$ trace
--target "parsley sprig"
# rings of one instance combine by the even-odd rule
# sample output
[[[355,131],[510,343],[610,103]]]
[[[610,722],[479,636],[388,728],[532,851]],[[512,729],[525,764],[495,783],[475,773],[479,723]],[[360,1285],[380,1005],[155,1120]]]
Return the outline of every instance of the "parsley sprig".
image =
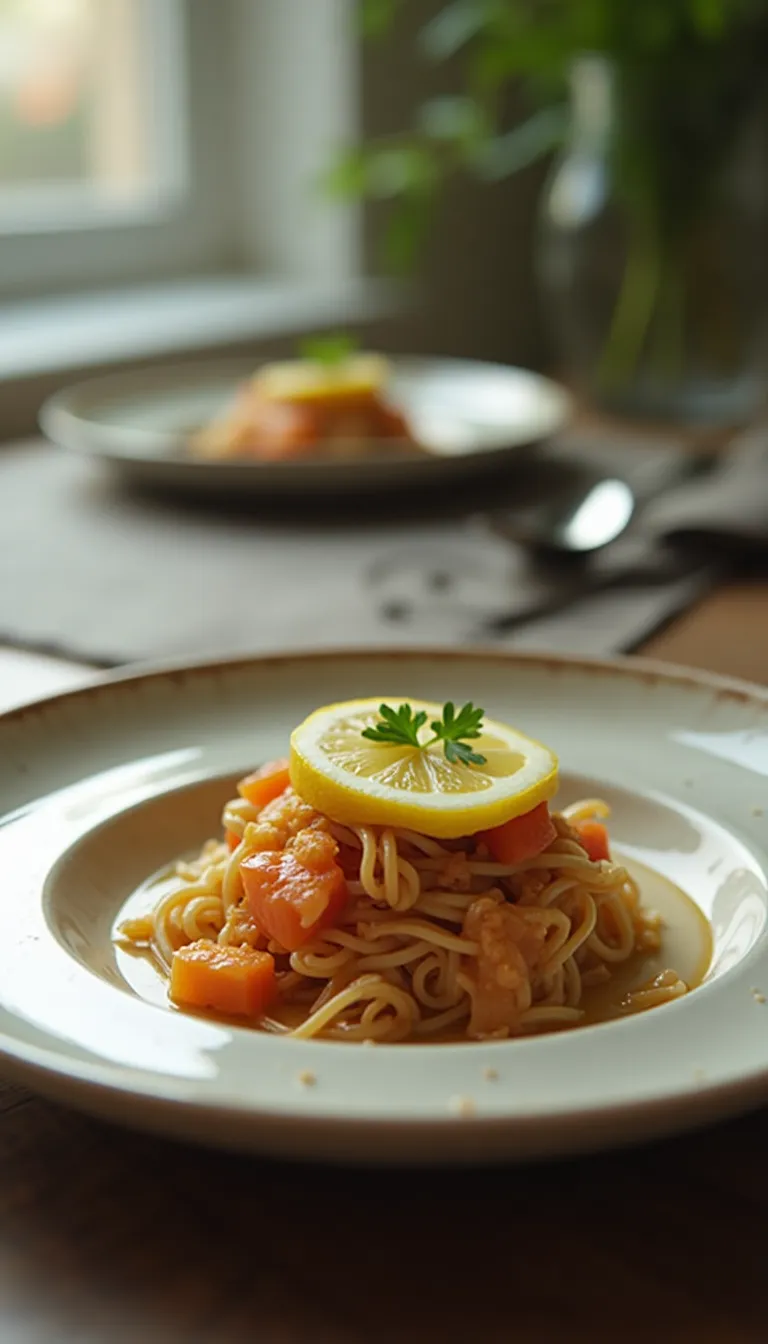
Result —
[[[482,765],[487,760],[484,756],[473,751],[467,740],[481,737],[484,710],[468,702],[457,711],[452,701],[443,706],[442,719],[432,721],[430,725],[434,735],[422,744],[418,735],[429,718],[424,710],[415,712],[408,702],[395,708],[383,703],[379,707],[380,721],[363,731],[362,737],[378,743],[405,745],[424,750],[442,741],[446,758],[451,764]]]
[[[335,368],[341,365],[355,353],[358,343],[354,336],[347,333],[329,333],[308,337],[297,343],[300,357],[328,368]]]

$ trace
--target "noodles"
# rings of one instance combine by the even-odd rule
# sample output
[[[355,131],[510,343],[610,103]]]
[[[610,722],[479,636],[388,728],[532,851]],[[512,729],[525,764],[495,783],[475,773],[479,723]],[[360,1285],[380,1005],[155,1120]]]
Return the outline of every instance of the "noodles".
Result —
[[[348,1041],[394,1042],[408,1040],[503,1038],[576,1025],[585,1019],[584,995],[594,986],[610,986],[617,969],[660,943],[659,919],[643,909],[635,881],[621,864],[590,859],[574,826],[608,813],[601,800],[585,800],[553,816],[555,837],[543,852],[517,863],[497,863],[479,836],[448,842],[389,826],[339,826],[314,812],[289,789],[263,808],[239,798],[225,804],[223,821],[228,843],[208,841],[196,859],[177,863],[173,885],[158,900],[153,911],[121,925],[121,937],[150,951],[167,974],[179,950],[202,939],[221,947],[249,948],[273,955],[278,997],[256,1023],[268,1031],[288,1031],[304,1039],[321,1036]],[[321,837],[342,868],[346,894],[332,919],[290,950],[261,927],[243,888],[244,860],[295,853],[307,837]],[[616,1012],[633,1012],[672,1000],[689,989],[675,972],[667,969],[647,985],[617,1000]]]

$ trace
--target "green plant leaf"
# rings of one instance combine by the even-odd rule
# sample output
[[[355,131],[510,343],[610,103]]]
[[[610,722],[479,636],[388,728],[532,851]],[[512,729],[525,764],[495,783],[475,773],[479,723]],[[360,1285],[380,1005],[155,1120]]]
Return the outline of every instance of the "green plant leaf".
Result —
[[[499,7],[499,0],[452,0],[431,20],[425,25],[420,34],[420,44],[425,54],[435,62],[442,61],[457,53],[482,31]]]
[[[358,345],[357,341],[350,333],[324,333],[324,334],[307,337],[298,343],[299,354],[303,358],[328,367],[334,367],[342,363],[354,352]]]
[[[345,151],[324,175],[320,183],[330,195],[340,198],[367,197],[380,200],[394,199],[407,194],[429,192],[436,186],[438,172],[434,154],[428,146],[418,143],[409,135],[395,140],[383,141]]]
[[[406,196],[395,204],[384,231],[382,252],[384,264],[388,270],[396,275],[404,275],[413,270],[417,261],[423,250],[433,217],[435,206],[434,193]]]
[[[474,752],[464,739],[475,739],[481,736],[484,714],[484,710],[468,702],[457,712],[452,701],[444,704],[442,720],[432,721],[430,725],[435,735],[433,741],[443,741],[445,756],[449,762],[468,765],[485,763],[486,757]]]
[[[522,18],[518,15],[507,15],[503,24],[491,26],[474,48],[469,62],[472,87],[480,93],[494,93],[508,89],[512,80],[533,80],[563,86],[572,59],[579,49],[567,31],[564,20],[558,26],[531,25],[530,17]]]
[[[367,172],[367,190],[369,195],[378,199],[391,199],[407,193],[424,193],[432,190],[437,181],[437,169],[434,157],[427,147],[406,140],[397,145],[385,146],[371,151]]]
[[[426,722],[428,716],[424,710],[414,714],[411,704],[405,703],[395,709],[383,702],[379,707],[380,719],[376,724],[362,731],[362,737],[373,742],[404,745],[420,748],[418,733]]]
[[[688,0],[688,11],[696,29],[701,36],[707,39],[717,39],[725,32],[728,22],[728,10],[733,7],[728,4],[728,0]]]
[[[402,6],[404,0],[362,0],[360,15],[360,23],[364,37],[370,40],[377,40],[387,35],[392,27],[398,11]]]
[[[360,197],[366,194],[368,175],[368,153],[363,149],[355,148],[341,153],[328,170],[323,173],[319,181],[320,188],[333,197],[344,199]]]
[[[568,113],[564,106],[543,109],[509,132],[491,139],[483,144],[477,153],[474,164],[477,174],[485,180],[492,181],[500,180],[522,170],[558,147],[563,141],[568,126]]]
[[[418,119],[418,127],[428,139],[463,144],[472,143],[487,134],[489,129],[488,118],[483,107],[475,99],[465,95],[441,97],[429,100],[422,105]]]
[[[446,759],[451,763],[455,764],[460,763],[466,765],[483,765],[486,761],[486,757],[473,751],[467,743],[450,741],[445,742],[444,748]]]

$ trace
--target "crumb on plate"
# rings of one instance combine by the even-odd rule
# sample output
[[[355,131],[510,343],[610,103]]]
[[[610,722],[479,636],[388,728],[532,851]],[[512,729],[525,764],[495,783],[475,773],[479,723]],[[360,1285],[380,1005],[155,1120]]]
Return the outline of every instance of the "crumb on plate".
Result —
[[[751,991],[754,1001],[759,1004],[766,1004],[766,995],[756,987],[753,987]]]
[[[297,1075],[297,1080],[302,1086],[307,1087],[314,1086],[317,1080],[315,1073],[308,1069],[303,1069]]]
[[[450,1111],[456,1115],[466,1117],[473,1115],[476,1109],[475,1104],[472,1098],[467,1096],[458,1095],[450,1098],[448,1105]]]
[[[499,1075],[497,1069],[489,1066],[483,1070],[483,1077],[488,1081],[494,1081],[498,1079]]]
[[[705,1081],[707,1076],[705,1070],[699,1067],[693,1070],[693,1077],[694,1081],[701,1082]]]
[[[754,805],[751,809],[752,815],[756,817],[760,817],[764,815],[764,808],[758,805]]]

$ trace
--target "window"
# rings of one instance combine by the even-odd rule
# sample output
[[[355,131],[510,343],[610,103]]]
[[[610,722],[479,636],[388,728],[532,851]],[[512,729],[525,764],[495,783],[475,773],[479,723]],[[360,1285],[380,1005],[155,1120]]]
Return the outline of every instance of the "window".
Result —
[[[86,224],[140,210],[151,210],[184,185],[183,144],[172,144],[172,131],[181,121],[179,74],[163,85],[153,69],[162,48],[157,29],[157,10],[133,0],[0,0],[0,225],[35,228],[60,227],[67,219]],[[178,20],[178,12],[166,5],[164,14]]]
[[[353,212],[311,200],[311,181],[337,144],[354,133],[355,0],[0,0],[0,298],[24,297],[129,282],[241,271],[322,276],[357,268]]]

